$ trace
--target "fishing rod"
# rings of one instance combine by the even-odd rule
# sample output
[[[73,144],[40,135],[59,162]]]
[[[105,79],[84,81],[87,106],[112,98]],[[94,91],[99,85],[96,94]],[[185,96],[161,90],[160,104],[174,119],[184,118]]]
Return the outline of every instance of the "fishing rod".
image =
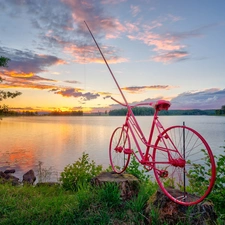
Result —
[[[129,104],[128,104],[126,99],[116,79],[112,71],[105,58],[99,46],[92,33],[89,27],[86,22],[85,20],[84,22],[92,37],[102,57],[105,63],[108,68],[108,69],[112,76],[122,96],[126,106],[129,107]],[[119,103],[118,101],[111,97],[114,100]]]

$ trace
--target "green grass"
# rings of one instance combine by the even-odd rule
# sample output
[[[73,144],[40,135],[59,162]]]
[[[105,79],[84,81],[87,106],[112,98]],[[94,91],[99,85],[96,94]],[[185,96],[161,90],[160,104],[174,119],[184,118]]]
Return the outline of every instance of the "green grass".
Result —
[[[140,186],[139,194],[128,201],[121,200],[118,187],[114,184],[108,184],[102,187],[93,187],[87,184],[79,186],[77,191],[67,191],[60,186],[45,186],[41,187],[27,186],[12,186],[8,184],[0,185],[0,225],[37,225],[56,225],[64,225],[68,224],[87,225],[96,224],[101,225],[130,224],[146,224],[146,221],[150,221],[150,224],[159,224],[158,217],[158,209],[151,206],[150,212],[146,213],[146,206],[148,201],[158,188],[157,184],[150,181],[146,182],[142,182]],[[218,220],[218,224],[224,224],[224,218],[219,216]]]
[[[144,197],[138,197],[126,202],[122,201],[120,198],[118,187],[112,183],[101,188],[94,188],[88,185],[80,186],[76,192],[67,191],[59,186],[47,187],[34,187],[30,186],[18,187],[11,186],[6,184],[7,185],[0,185],[0,194],[1,198],[0,211],[0,224],[10,225],[11,224],[21,225],[30,224],[46,225],[51,224],[99,224],[144,224],[144,207],[148,199],[149,194],[141,192]]]
[[[64,225],[68,224],[83,225],[118,225],[137,224],[141,225],[147,222],[151,224],[159,224],[158,217],[158,209],[151,206],[150,212],[146,213],[146,205],[148,201],[158,188],[158,185],[150,180],[148,176],[143,171],[139,172],[139,164],[132,159],[130,165],[129,172],[140,178],[140,187],[138,195],[127,201],[121,200],[119,190],[116,184],[107,184],[102,187],[92,187],[89,180],[96,174],[101,171],[101,167],[96,165],[93,161],[90,162],[87,154],[83,154],[79,160],[73,164],[66,167],[61,178],[62,185],[34,187],[36,186],[12,186],[9,184],[0,184],[0,225]],[[225,159],[225,155],[220,155],[217,159],[217,178],[215,186],[208,198],[215,204],[215,209],[218,216],[217,224],[224,224],[225,213],[224,206],[224,189],[225,179],[224,181],[225,170],[224,163]]]

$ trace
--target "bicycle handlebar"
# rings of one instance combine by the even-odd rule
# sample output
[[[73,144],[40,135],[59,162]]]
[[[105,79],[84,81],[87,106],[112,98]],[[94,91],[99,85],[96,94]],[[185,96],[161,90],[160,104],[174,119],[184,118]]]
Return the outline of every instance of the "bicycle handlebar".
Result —
[[[127,105],[123,103],[120,102],[112,97],[110,98],[119,104],[123,106],[127,107]]]
[[[143,105],[150,106],[154,103],[150,102],[152,103],[141,103],[130,106],[132,108],[139,106],[145,106]],[[123,103],[119,102],[119,101],[112,97],[110,98],[119,104],[123,106],[127,107],[127,105]]]

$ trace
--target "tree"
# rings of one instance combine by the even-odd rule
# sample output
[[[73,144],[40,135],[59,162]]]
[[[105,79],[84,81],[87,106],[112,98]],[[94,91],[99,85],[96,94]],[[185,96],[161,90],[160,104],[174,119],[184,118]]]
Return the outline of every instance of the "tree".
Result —
[[[21,92],[15,91],[17,92],[13,92],[5,91],[0,90],[0,101],[1,101],[8,98],[14,98],[19,95],[21,95]],[[5,57],[0,56],[0,67],[7,67],[8,65],[8,61],[9,63],[10,59]],[[7,106],[4,105],[4,106],[5,107],[0,107],[2,109],[4,108],[4,110]],[[0,82],[2,82],[3,81],[1,77],[0,78]]]
[[[7,67],[8,63],[10,60],[11,59],[7,58],[0,56],[0,67]]]

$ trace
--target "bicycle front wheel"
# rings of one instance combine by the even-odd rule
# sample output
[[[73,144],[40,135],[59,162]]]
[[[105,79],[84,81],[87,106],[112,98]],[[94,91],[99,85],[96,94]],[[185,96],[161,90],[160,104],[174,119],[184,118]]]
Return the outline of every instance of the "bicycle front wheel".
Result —
[[[115,129],[111,137],[109,149],[110,163],[114,172],[118,173],[119,174],[125,171],[129,163],[130,159],[131,150],[130,149],[130,139],[127,132],[124,128],[120,127],[119,127]]]
[[[165,194],[172,200],[177,203],[188,206],[196,204],[202,201],[209,194],[213,187],[216,175],[216,171],[214,157],[209,146],[205,140],[197,131],[185,126],[174,126],[163,131],[156,141],[153,152],[154,172],[157,182]]]

